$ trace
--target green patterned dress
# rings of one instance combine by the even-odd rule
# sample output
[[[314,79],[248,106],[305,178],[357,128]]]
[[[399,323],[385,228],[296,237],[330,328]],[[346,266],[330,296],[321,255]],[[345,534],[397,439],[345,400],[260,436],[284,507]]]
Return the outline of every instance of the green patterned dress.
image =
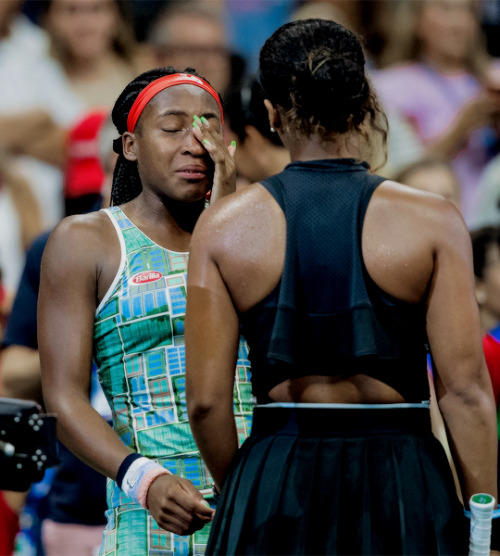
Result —
[[[130,449],[155,460],[173,473],[189,479],[211,503],[210,490],[213,482],[198,451],[189,427],[185,398],[185,371],[184,326],[188,253],[172,252],[157,245],[138,229],[117,206],[105,210],[117,231],[121,247],[121,264],[112,285],[96,311],[94,331],[94,356],[102,386],[112,410],[114,430]],[[100,553],[104,556],[187,555],[204,553],[210,529],[208,525],[192,536],[178,536],[161,529],[148,512],[122,492],[114,481],[108,480],[107,490],[108,506],[106,527]],[[250,432],[252,406],[250,367],[246,343],[241,340],[237,364],[234,397],[235,417],[241,443]]]

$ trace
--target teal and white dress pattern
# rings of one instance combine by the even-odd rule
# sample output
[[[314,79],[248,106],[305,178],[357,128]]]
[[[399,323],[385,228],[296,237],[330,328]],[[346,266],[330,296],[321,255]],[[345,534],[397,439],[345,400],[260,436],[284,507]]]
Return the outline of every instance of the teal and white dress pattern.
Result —
[[[191,480],[209,502],[214,503],[211,493],[213,482],[200,455],[189,427],[185,397],[185,370],[184,325],[188,254],[170,251],[156,244],[132,223],[119,207],[104,209],[116,229],[121,247],[121,263],[114,280],[96,312],[94,331],[94,356],[101,384],[112,411],[114,430],[130,449],[156,461],[173,473]],[[107,493],[108,503],[107,522],[100,554],[104,556],[203,555],[210,530],[209,524],[192,536],[178,536],[161,529],[148,511],[124,494],[114,481],[108,480]],[[248,436],[251,427],[253,403],[247,345],[242,338],[239,350],[234,391],[234,412],[240,443]]]

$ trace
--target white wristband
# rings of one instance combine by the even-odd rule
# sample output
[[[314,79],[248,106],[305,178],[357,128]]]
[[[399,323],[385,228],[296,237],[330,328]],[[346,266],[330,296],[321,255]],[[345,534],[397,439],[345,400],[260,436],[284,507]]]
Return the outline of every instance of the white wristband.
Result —
[[[142,505],[144,506],[144,495],[139,497],[141,485],[141,483],[146,476],[151,474],[149,473],[154,470],[156,471],[155,475],[168,474],[169,472],[157,463],[145,457],[140,457],[132,462],[132,463],[124,475],[121,488],[125,494]]]

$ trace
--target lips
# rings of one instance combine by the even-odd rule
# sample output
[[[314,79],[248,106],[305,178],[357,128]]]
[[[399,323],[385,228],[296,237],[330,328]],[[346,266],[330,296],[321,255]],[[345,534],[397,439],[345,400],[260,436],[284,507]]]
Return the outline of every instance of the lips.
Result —
[[[180,168],[176,170],[176,174],[177,174],[185,179],[189,179],[193,180],[206,178],[208,172],[206,168],[201,166],[192,165],[188,165]]]

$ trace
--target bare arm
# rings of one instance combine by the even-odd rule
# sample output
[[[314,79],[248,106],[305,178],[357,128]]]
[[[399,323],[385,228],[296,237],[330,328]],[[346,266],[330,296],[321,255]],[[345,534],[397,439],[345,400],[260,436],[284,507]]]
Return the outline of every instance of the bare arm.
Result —
[[[435,364],[435,380],[438,403],[447,429],[449,442],[455,460],[466,506],[471,495],[478,492],[490,493],[497,498],[496,472],[497,466],[497,435],[496,412],[492,389],[483,355],[477,304],[475,300],[470,239],[466,228],[458,217],[446,219],[448,225],[440,227],[435,254],[435,269],[428,298],[427,319],[427,330]]]
[[[248,186],[211,206],[199,218],[192,237],[188,273],[188,289],[185,327],[186,349],[186,390],[188,413],[193,434],[202,455],[218,487],[222,486],[230,463],[238,447],[232,406],[234,373],[240,332],[238,313],[246,311],[271,292],[280,279],[283,270],[286,232],[284,213],[267,190],[258,184]]]
[[[64,128],[53,126],[47,130],[43,138],[39,138],[26,145],[24,154],[28,155],[41,161],[59,167],[63,167],[67,159],[67,151],[66,147],[67,135],[67,130]]]
[[[90,466],[111,478],[115,478],[119,465],[130,452],[110,427],[92,407],[89,400],[92,352],[94,314],[96,309],[96,292],[99,255],[97,251],[100,244],[94,230],[82,220],[66,219],[56,227],[48,242],[43,255],[38,314],[38,335],[41,364],[43,393],[47,410],[56,413],[58,418],[58,435],[62,442],[81,459]]]
[[[211,255],[204,228],[203,220],[198,222],[192,239],[188,275],[188,288],[185,327],[186,353],[186,396],[190,425],[196,442],[218,489],[222,487],[229,465],[238,447],[238,443],[233,411],[233,388],[239,336],[238,316],[218,269]]]
[[[32,110],[24,113],[12,115],[0,114],[0,121],[0,146],[15,153],[28,155],[48,163],[59,166],[63,165],[66,157],[65,152],[66,130],[57,125],[45,110]]]

